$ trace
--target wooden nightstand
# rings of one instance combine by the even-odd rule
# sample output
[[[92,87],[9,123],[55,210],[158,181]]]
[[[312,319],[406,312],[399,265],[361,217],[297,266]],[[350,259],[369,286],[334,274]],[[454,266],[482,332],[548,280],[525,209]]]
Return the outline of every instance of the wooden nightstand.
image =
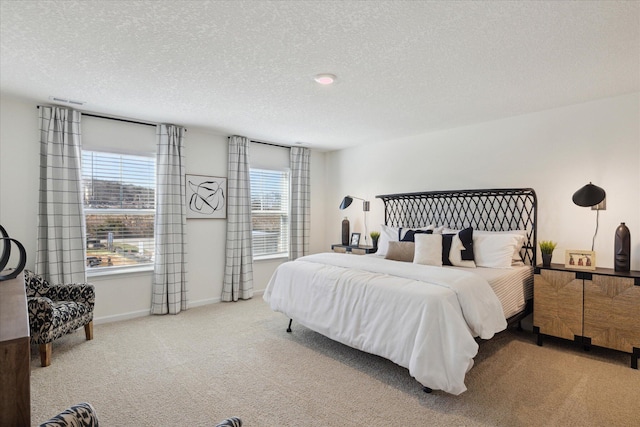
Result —
[[[549,267],[536,266],[534,278],[534,299],[533,332],[537,334],[537,343],[541,346],[544,335],[554,336],[575,341],[588,349],[592,345],[618,350],[631,354],[631,367],[637,369],[640,356],[640,271],[617,272],[612,269],[597,268],[596,270],[573,270],[565,268],[563,264],[553,264]]]
[[[331,248],[333,252],[346,253],[350,253],[359,255],[375,253],[378,249],[371,246],[354,246],[338,244],[332,244]]]

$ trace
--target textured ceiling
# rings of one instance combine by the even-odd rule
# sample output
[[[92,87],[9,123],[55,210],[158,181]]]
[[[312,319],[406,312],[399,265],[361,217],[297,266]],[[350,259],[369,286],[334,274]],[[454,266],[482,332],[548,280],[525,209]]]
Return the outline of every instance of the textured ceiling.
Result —
[[[87,102],[82,110],[155,122],[167,122],[286,144],[302,143],[313,148],[330,150],[487,121],[636,91],[640,91],[640,3],[636,1],[275,1],[0,1],[0,89],[3,95],[14,95],[48,103],[51,96]],[[323,71],[338,75],[337,83],[327,88],[314,83],[313,76]]]

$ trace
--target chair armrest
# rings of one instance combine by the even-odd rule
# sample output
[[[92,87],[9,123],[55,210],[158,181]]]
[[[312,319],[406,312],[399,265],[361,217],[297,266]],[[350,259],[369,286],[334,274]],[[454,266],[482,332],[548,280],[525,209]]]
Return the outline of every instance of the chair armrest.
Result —
[[[45,335],[50,330],[53,320],[53,303],[51,299],[44,297],[27,297],[27,305],[29,313],[29,320],[31,335],[31,337]]]
[[[55,285],[39,289],[36,295],[48,298],[54,301],[73,301],[73,302],[89,304],[93,309],[95,302],[95,290],[93,285],[89,284],[68,284],[64,285]]]

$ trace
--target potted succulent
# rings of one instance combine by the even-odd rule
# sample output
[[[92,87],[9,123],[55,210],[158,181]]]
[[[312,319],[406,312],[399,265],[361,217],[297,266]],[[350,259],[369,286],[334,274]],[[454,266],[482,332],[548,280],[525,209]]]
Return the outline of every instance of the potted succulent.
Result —
[[[379,236],[380,238],[380,232],[376,231],[373,231],[369,233],[372,240],[373,251],[375,252],[377,251]]]
[[[553,251],[556,247],[558,243],[548,240],[542,240],[539,244],[541,250],[543,261],[543,267],[549,267],[551,263],[552,255]]]

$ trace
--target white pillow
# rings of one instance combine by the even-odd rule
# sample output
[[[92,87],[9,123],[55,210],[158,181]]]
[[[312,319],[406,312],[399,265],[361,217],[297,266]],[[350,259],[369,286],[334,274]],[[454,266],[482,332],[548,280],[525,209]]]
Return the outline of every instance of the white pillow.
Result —
[[[446,227],[444,226],[435,226],[433,230],[433,234],[443,234]]]
[[[474,233],[473,238],[475,265],[479,267],[502,268],[511,268],[515,250],[519,244],[523,237],[515,234],[491,233],[486,234],[478,233]]]
[[[438,266],[442,266],[442,234],[415,234],[415,249],[413,263],[420,264]]]
[[[513,263],[522,263],[522,257],[520,253],[526,239],[526,230],[518,230],[496,231],[482,231],[474,230],[474,236],[477,235],[507,234],[514,235],[518,238],[518,244],[516,245],[512,259]]]
[[[380,224],[380,236],[378,242],[378,249],[376,255],[382,256],[386,256],[389,248],[389,241],[399,241],[399,229]]]
[[[453,266],[464,267],[468,267],[472,268],[476,267],[476,263],[472,260],[462,260],[462,252],[465,248],[457,232],[452,239],[451,246],[449,254],[449,260]]]
[[[396,228],[381,224],[380,235],[378,242],[378,249],[375,254],[381,256],[386,256],[388,252],[389,248],[389,242],[397,242],[401,239],[400,235],[402,235],[402,239],[406,235],[407,231],[412,230],[432,230],[436,227],[434,225],[430,225],[426,227],[420,228]]]

